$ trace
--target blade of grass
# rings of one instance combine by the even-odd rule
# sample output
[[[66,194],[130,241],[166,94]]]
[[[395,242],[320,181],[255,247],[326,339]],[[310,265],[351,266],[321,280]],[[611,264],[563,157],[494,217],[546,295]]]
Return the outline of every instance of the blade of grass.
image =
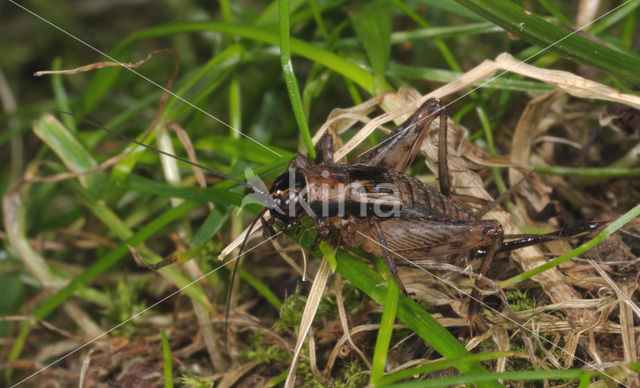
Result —
[[[71,108],[67,93],[62,81],[62,75],[58,74],[52,74],[51,77],[52,88],[56,102],[57,108],[62,111],[70,112]],[[74,133],[77,131],[76,122],[71,116],[66,115],[62,118],[65,128]],[[52,64],[52,70],[61,70],[62,61],[60,58],[56,58]]]
[[[627,177],[635,177],[640,176],[640,168],[616,168],[598,167],[594,168],[576,167],[546,166],[530,166],[534,171],[541,174],[571,176],[580,176],[602,178]]]
[[[385,79],[386,70],[389,60],[391,44],[390,38],[391,30],[391,10],[389,4],[386,0],[377,0],[372,2],[366,3],[358,10],[349,14],[352,23],[358,35],[359,41],[364,47],[364,48],[374,72],[374,94],[378,94],[390,88]]]
[[[172,364],[171,351],[168,339],[165,331],[161,328],[161,339],[163,352],[164,368],[164,378],[165,388],[173,388],[173,376],[172,371],[173,367]]]
[[[241,45],[231,45],[206,62],[203,66],[186,80],[175,93],[176,95],[186,97],[194,102],[206,97],[209,94],[201,91],[195,88],[212,84],[207,79],[209,76],[220,77],[213,74],[224,69],[238,63],[245,50]],[[165,108],[165,117],[171,119],[176,119],[177,116],[183,113],[179,110],[174,112],[174,105],[181,100],[172,95]]]
[[[70,171],[76,173],[82,173],[93,169],[97,167],[97,163],[89,153],[87,149],[83,146],[67,128],[52,115],[46,114],[33,124],[33,131],[41,139],[56,153]],[[104,185],[104,175],[99,172],[85,175],[80,175],[78,179],[93,195],[97,195],[101,190]]]
[[[638,82],[640,81],[640,74],[637,70],[640,66],[640,59],[613,50],[561,28],[526,10],[520,6],[508,0],[455,0],[459,3],[526,41],[544,48],[548,51],[582,64],[590,66],[609,74],[614,74]]]
[[[330,266],[332,273],[334,273],[337,267],[337,262],[333,249],[326,241],[322,241],[319,246],[319,249],[322,254],[327,260]]]
[[[486,110],[482,106],[478,105],[476,108],[476,112],[481,123],[487,144],[490,154],[497,155],[493,139],[493,133],[492,128],[487,115]],[[504,193],[506,190],[506,185],[503,180],[500,171],[497,167],[491,167],[492,172],[498,190],[500,194]],[[509,203],[508,199],[505,199],[505,204]]]
[[[428,7],[432,7],[435,9],[439,9],[445,12],[461,16],[468,19],[477,20],[482,20],[482,17],[464,7],[457,3],[453,0],[418,0],[418,3],[425,5]]]
[[[514,352],[490,352],[486,353],[475,354],[460,358],[439,361],[424,365],[412,368],[408,368],[401,371],[390,374],[382,378],[379,382],[379,386],[385,386],[400,380],[410,378],[417,375],[422,375],[444,369],[454,367],[458,364],[472,361],[477,362],[491,360],[513,356],[517,353]]]
[[[259,293],[279,312],[282,306],[282,302],[266,285],[242,268],[240,266],[238,269],[238,275],[245,281],[249,284]]]
[[[596,35],[604,31],[609,28],[613,25],[617,23],[628,15],[635,13],[637,15],[636,9],[640,6],[640,0],[631,0],[622,5],[622,6],[604,18],[594,23],[588,30],[590,34]]]
[[[280,5],[279,1],[272,1],[266,9],[260,14],[259,18],[255,21],[255,25],[263,27],[271,25],[274,25],[279,22],[280,15],[279,14],[280,9]],[[294,12],[302,6],[307,0],[292,0],[289,7],[290,12]]]
[[[624,44],[626,49],[629,50],[632,48],[636,27],[638,23],[638,12],[628,14],[626,18],[624,19],[623,24],[621,29],[620,38]]]
[[[190,242],[192,246],[198,247],[201,246],[209,241],[215,233],[217,233],[226,222],[233,211],[233,207],[223,205],[219,203],[214,208],[209,214],[198,230],[194,235]]]
[[[395,388],[430,387],[442,387],[449,386],[466,385],[474,383],[478,385],[482,382],[497,380],[532,381],[553,380],[572,380],[581,379],[585,374],[591,376],[598,373],[577,369],[571,369],[569,370],[553,370],[531,371],[519,371],[495,372],[457,376],[423,380],[391,385]]]
[[[320,31],[321,34],[326,43],[329,39],[329,34],[325,24],[322,18],[321,11],[316,1],[317,0],[308,0],[316,25]]]
[[[303,140],[310,158],[315,160],[316,154],[315,149],[311,140],[311,137],[305,115],[298,84],[291,60],[291,47],[289,25],[289,0],[279,0],[279,15],[280,47],[281,65],[283,74],[289,97],[300,134]]]
[[[374,350],[370,378],[370,384],[378,387],[384,375],[385,367],[393,329],[393,324],[395,320],[397,311],[400,292],[397,284],[393,278],[389,277],[385,300],[383,306],[383,312],[381,317],[380,326]]]
[[[538,2],[550,12],[558,21],[566,26],[572,26],[572,24],[552,3],[547,0],[538,0]]]

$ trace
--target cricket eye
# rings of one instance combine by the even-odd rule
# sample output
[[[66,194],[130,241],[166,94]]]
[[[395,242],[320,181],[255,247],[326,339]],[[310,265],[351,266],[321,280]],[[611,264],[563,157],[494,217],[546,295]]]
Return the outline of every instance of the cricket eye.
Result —
[[[495,228],[488,226],[487,226],[482,229],[482,233],[483,235],[487,235],[494,234],[495,232]]]

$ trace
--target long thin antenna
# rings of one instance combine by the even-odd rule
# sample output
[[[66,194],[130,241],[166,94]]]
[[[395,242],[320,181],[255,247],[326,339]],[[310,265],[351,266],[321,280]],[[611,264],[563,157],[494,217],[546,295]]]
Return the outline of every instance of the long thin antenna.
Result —
[[[228,322],[233,286],[239,265],[241,256],[245,246],[252,231],[258,220],[261,219],[268,209],[267,207],[264,207],[257,216],[252,222],[248,228],[245,236],[241,245],[237,260],[235,261],[230,280],[229,289],[226,302],[225,313],[224,328],[223,333],[225,340],[225,347],[226,347],[228,336],[227,337],[228,327]]]

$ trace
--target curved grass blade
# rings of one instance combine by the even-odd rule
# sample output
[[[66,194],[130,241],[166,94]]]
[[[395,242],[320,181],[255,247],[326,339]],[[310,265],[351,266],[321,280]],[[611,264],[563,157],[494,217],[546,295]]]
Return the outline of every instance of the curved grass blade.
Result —
[[[432,379],[403,383],[391,385],[391,387],[397,388],[428,387],[439,387],[463,385],[474,383],[479,386],[481,382],[486,382],[500,380],[527,381],[558,380],[565,380],[569,381],[582,379],[586,374],[589,378],[598,372],[595,372],[577,369],[571,369],[567,370],[553,370],[531,371],[516,371],[483,373]]]
[[[388,2],[384,0],[377,0],[373,2],[366,3],[363,7],[349,15],[361,43],[364,47],[374,72],[374,94],[378,94],[390,87],[385,80],[386,69],[389,61],[391,45],[390,34],[391,36],[391,8]]]
[[[163,353],[164,367],[164,376],[165,388],[173,388],[173,377],[172,368],[173,370],[172,362],[171,351],[168,338],[165,331],[161,328],[161,340]]]
[[[407,379],[417,375],[420,375],[429,373],[444,369],[455,367],[458,363],[465,363],[471,361],[477,362],[509,357],[515,355],[515,352],[489,352],[485,353],[476,354],[456,359],[451,359],[434,362],[429,364],[407,369],[387,375],[379,381],[379,386],[386,386],[403,379]]]
[[[456,0],[457,2],[498,25],[522,39],[575,62],[587,65],[609,74],[617,75],[640,83],[640,59],[611,49],[557,26],[530,12],[515,3],[508,0]]]
[[[400,292],[397,284],[393,278],[389,277],[386,293],[383,312],[381,317],[380,326],[374,350],[370,378],[370,383],[373,387],[379,385],[384,375],[385,367],[393,329],[393,324],[395,320],[397,311]]]
[[[392,61],[389,66],[389,72],[397,76],[408,79],[425,80],[447,83],[459,78],[464,73],[455,72],[442,69],[403,65]],[[500,77],[489,80],[477,83],[473,85],[486,89],[492,89],[509,90],[531,92],[546,92],[554,89],[554,86],[538,82]]]
[[[289,97],[298,127],[310,158],[315,160],[316,152],[311,137],[306,119],[300,94],[300,91],[291,60],[291,50],[289,24],[289,0],[279,0],[279,15],[280,49],[281,65],[283,74]]]
[[[89,191],[93,195],[97,195],[101,190],[104,185],[105,181],[104,175],[100,172],[82,175],[84,172],[92,170],[97,167],[97,163],[86,149],[66,127],[53,116],[49,114],[45,114],[37,121],[33,125],[33,131],[39,137],[56,153],[70,171],[79,174],[78,179]]]

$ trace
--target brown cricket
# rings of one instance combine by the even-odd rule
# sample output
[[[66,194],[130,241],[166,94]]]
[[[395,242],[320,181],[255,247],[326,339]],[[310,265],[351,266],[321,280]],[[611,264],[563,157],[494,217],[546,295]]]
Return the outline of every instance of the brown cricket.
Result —
[[[500,251],[507,251],[552,240],[576,236],[599,228],[603,222],[593,222],[542,235],[505,236],[501,225],[497,220],[482,219],[471,210],[452,199],[447,163],[447,124],[445,108],[438,99],[429,99],[407,120],[359,163],[354,165],[334,163],[332,138],[326,134],[321,143],[321,159],[316,164],[304,155],[296,155],[289,165],[288,170],[274,181],[269,194],[269,203],[256,218],[249,229],[260,219],[266,235],[274,235],[273,223],[284,229],[290,229],[299,224],[303,216],[310,216],[313,220],[318,234],[312,246],[314,250],[320,241],[332,235],[338,235],[347,246],[360,248],[383,259],[389,271],[405,296],[407,291],[396,270],[395,260],[439,259],[448,260],[457,255],[469,254],[475,257],[482,256],[476,288],[471,295],[470,318],[477,313],[479,293],[477,287],[487,272],[496,253]],[[439,117],[438,148],[439,190],[404,173],[415,158],[432,122]],[[271,217],[267,222],[263,217],[267,209]],[[248,232],[241,247],[241,253],[248,238]]]
[[[102,126],[92,123],[105,130],[144,147],[203,169],[225,179],[230,179],[255,191],[263,200],[263,208],[251,224],[241,246],[231,279],[232,284],[251,229],[260,219],[265,236],[274,236],[273,224],[287,231],[299,225],[302,218],[307,215],[312,219],[318,233],[311,247],[314,251],[322,240],[336,234],[346,246],[356,247],[382,258],[403,294],[407,295],[406,287],[398,275],[395,261],[402,259],[410,262],[417,259],[448,260],[463,254],[482,258],[475,289],[471,295],[469,317],[472,322],[479,311],[479,288],[496,254],[553,240],[570,238],[598,229],[606,222],[590,222],[547,234],[505,236],[501,224],[495,220],[480,218],[487,212],[486,208],[477,213],[454,201],[448,174],[447,159],[447,129],[446,110],[439,99],[428,100],[398,128],[391,133],[367,156],[359,164],[351,165],[334,163],[332,137],[327,135],[321,141],[321,152],[316,163],[300,153],[291,160],[286,172],[276,178],[268,193],[244,181],[146,145]],[[438,142],[438,170],[439,190],[404,173],[414,160],[431,124],[435,119],[439,119]],[[170,257],[156,264],[147,266],[155,270],[173,262]],[[227,315],[231,295],[229,291],[227,302]],[[264,216],[268,210],[270,217],[267,221]]]

